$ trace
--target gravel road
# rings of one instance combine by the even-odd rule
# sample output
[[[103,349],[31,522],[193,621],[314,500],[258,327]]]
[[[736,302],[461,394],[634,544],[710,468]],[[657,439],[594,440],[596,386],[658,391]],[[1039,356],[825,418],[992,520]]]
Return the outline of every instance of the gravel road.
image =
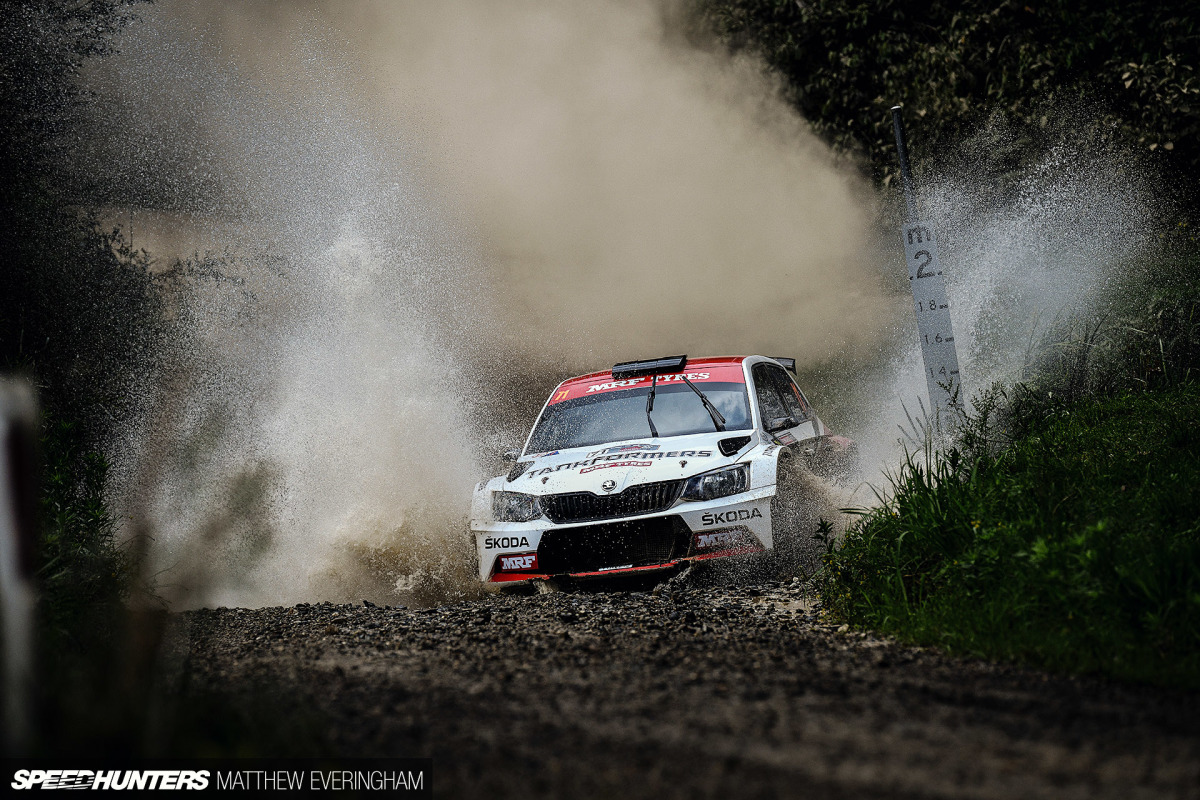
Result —
[[[525,597],[494,596],[427,610],[324,604],[285,608],[200,610],[176,617],[173,697],[179,703],[236,709],[238,730],[257,731],[265,749],[284,748],[295,754],[432,757],[434,794],[446,797],[902,797],[993,798],[1200,797],[1200,697],[958,659],[820,623],[798,582],[748,587],[665,586],[651,592],[563,593]]]

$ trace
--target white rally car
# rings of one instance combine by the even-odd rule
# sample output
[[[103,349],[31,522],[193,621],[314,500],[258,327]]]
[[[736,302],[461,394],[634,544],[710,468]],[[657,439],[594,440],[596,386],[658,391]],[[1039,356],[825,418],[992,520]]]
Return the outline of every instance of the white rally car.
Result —
[[[752,356],[693,359],[681,356],[618,364],[611,369],[562,381],[546,402],[521,452],[510,451],[511,471],[478,485],[472,499],[471,528],[478,548],[480,579],[493,589],[537,581],[567,581],[680,569],[691,562],[785,549],[796,546],[795,520],[805,497],[796,489],[801,466],[818,473],[848,470],[855,448],[853,441],[830,433],[786,371],[794,368],[794,360]]]

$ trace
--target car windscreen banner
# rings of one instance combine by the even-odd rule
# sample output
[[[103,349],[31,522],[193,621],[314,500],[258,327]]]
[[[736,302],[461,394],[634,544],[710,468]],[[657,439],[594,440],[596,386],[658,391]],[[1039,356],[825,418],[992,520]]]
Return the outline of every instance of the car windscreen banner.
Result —
[[[617,380],[602,375],[572,380],[561,384],[550,399],[548,404],[553,405],[572,399],[634,388],[649,387],[652,383],[652,376],[646,376]],[[727,383],[744,383],[745,379],[741,364],[716,364],[700,366],[682,373],[670,373],[657,376],[657,385],[664,386],[684,383],[684,378],[702,388],[704,383],[718,382]]]

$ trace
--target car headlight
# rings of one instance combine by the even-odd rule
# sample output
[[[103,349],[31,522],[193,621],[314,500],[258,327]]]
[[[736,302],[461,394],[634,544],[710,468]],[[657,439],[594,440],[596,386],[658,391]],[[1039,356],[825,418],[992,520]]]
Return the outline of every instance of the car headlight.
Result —
[[[745,492],[749,487],[749,464],[740,464],[697,475],[689,479],[682,494],[684,500],[705,501]]]
[[[504,491],[495,491],[493,495],[492,502],[493,516],[495,520],[505,522],[527,522],[541,516],[542,512],[537,497],[521,493]]]

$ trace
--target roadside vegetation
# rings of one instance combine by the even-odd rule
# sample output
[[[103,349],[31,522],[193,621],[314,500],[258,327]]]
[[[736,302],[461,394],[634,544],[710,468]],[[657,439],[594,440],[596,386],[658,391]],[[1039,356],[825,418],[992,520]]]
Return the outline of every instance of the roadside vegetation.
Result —
[[[1140,314],[1090,323],[1073,337],[1052,342],[1027,381],[981,394],[951,442],[915,448],[894,475],[881,505],[862,514],[839,546],[830,542],[818,583],[825,610],[838,619],[960,654],[1021,661],[1048,668],[1193,689],[1200,688],[1200,482],[1200,254],[1176,260],[1172,288],[1155,291]],[[1188,234],[1177,237],[1194,249]]]
[[[0,81],[5,97],[0,106],[0,203],[3,213],[4,289],[0,294],[0,370],[33,383],[41,410],[38,538],[33,562],[41,599],[40,624],[47,657],[85,651],[106,640],[133,581],[130,554],[114,538],[114,520],[104,498],[112,443],[121,426],[137,414],[167,322],[165,306],[145,254],[134,252],[119,231],[105,230],[89,212],[81,187],[84,177],[72,154],[80,141],[88,94],[76,81],[85,61],[108,54],[113,34],[131,20],[128,1],[116,0],[83,4],[61,1],[12,3],[0,17]]]
[[[998,120],[1010,134],[990,145],[988,179],[1002,195],[1011,178],[1065,140],[1076,153],[1114,152],[1132,169],[1162,176],[1159,192],[1172,200],[1174,219],[1163,219],[1161,249],[1147,256],[1136,308],[1095,309],[1057,325],[1032,355],[1025,380],[980,393],[951,441],[912,442],[909,456],[881,490],[881,505],[861,514],[841,544],[826,540],[828,550],[818,582],[825,612],[844,622],[960,653],[1174,686],[1200,687],[1200,388],[1200,251],[1195,203],[1200,180],[1200,18],[1158,3],[973,2],[914,4],[893,0],[848,4],[825,0],[692,0],[699,13],[698,39],[714,34],[720,47],[761,56],[815,132],[883,187],[894,182],[896,165],[889,107],[903,104],[918,173],[932,169],[931,154],[955,152],[960,142]]]
[[[854,526],[841,546],[827,554],[821,586],[824,608],[839,619],[961,654],[1020,660],[1059,670],[1099,673],[1125,679],[1200,688],[1200,493],[1200,387],[1193,383],[1173,389],[1088,399],[1060,405],[999,452],[964,458],[960,448],[913,453],[893,478],[893,496]]]
[[[869,0],[853,3],[828,0],[690,0],[700,14],[699,37],[714,33],[728,49],[758,54],[782,78],[785,96],[799,109],[818,134],[882,183],[892,180],[896,171],[889,107],[900,103],[906,110],[906,124],[914,142],[924,143],[915,156],[948,150],[994,115],[1001,115],[1017,133],[1004,156],[1014,167],[1037,152],[1037,143],[1063,130],[1095,147],[1114,147],[1146,153],[1162,170],[1193,190],[1200,182],[1200,19],[1186,4],[1166,4],[1143,0],[1083,3],[1000,0],[914,3],[903,0]]]

